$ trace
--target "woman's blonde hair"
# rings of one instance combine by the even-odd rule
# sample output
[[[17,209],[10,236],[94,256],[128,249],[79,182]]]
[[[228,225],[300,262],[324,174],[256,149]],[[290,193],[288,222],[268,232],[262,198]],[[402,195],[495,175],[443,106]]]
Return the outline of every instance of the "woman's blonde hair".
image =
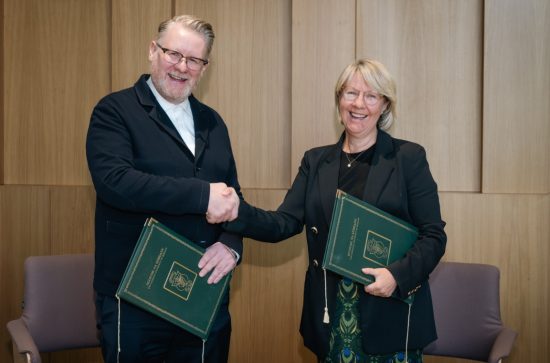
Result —
[[[347,84],[355,74],[360,74],[368,85],[385,99],[387,105],[385,109],[382,113],[377,123],[378,128],[382,130],[388,130],[396,119],[396,86],[392,77],[384,65],[376,60],[366,59],[359,59],[346,67],[341,74],[336,84],[335,91],[335,100],[339,121],[342,122],[339,107],[340,99]]]

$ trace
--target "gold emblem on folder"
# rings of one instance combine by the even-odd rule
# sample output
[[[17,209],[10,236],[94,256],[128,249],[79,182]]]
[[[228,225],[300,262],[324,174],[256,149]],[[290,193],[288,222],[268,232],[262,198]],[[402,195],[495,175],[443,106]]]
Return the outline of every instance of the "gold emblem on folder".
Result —
[[[168,274],[168,276],[164,285],[164,288],[184,300],[187,301],[191,293],[196,280],[197,276],[194,272],[182,265],[174,261]]]
[[[389,259],[392,241],[389,239],[373,231],[369,230],[367,234],[364,252],[364,258],[382,266],[386,266],[389,262]]]

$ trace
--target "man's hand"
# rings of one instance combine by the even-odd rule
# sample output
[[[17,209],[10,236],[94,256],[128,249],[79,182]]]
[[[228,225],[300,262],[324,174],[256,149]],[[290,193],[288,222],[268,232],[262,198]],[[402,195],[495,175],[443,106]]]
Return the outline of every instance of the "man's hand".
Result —
[[[237,218],[240,200],[233,187],[229,187],[224,183],[210,183],[210,194],[207,212],[206,215],[208,222],[214,224],[233,220]]]
[[[204,277],[212,270],[213,270],[208,279],[208,284],[214,284],[218,282],[233,269],[234,269],[237,264],[235,256],[229,247],[220,242],[217,242],[208,248],[200,260],[198,266],[201,270],[199,273],[199,277]]]
[[[375,296],[384,297],[390,297],[396,288],[397,284],[393,276],[389,270],[385,268],[363,268],[362,271],[364,274],[371,275],[375,278],[375,282],[372,283],[364,287],[365,292]]]

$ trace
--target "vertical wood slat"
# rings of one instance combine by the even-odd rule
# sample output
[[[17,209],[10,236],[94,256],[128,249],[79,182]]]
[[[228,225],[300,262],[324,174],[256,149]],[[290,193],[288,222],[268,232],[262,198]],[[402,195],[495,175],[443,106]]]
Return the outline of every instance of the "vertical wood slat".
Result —
[[[375,58],[385,64],[396,81],[398,93],[398,109],[397,120],[391,132],[395,136],[421,143],[427,150],[428,158],[434,177],[443,191],[480,191],[480,171],[482,95],[482,47],[483,31],[482,27],[483,3],[478,1],[426,0],[421,1],[375,0],[359,0],[357,15],[357,57]]]
[[[162,21],[172,17],[172,0],[160,0],[156,1],[144,0],[112,0],[112,62],[111,66],[112,72],[112,87],[113,91],[131,87],[142,73],[150,73],[150,64],[148,60],[148,55],[150,42],[154,39],[157,33],[158,24]]]
[[[484,103],[483,152],[483,193],[550,193],[550,188],[550,96],[550,7],[547,0],[528,0],[519,2],[512,0],[486,0],[485,5]]]
[[[4,179],[6,184],[85,185],[90,183],[85,159],[84,142],[91,109],[98,99],[109,90],[108,69],[109,56],[108,51],[107,0],[76,2],[68,0],[51,2],[31,0],[7,1],[4,10],[4,26],[11,31],[4,34],[4,64],[6,71],[4,76]]]
[[[210,63],[200,83],[197,94],[201,100],[218,111],[228,126],[238,170],[241,188],[285,188],[289,186],[290,134],[291,30],[291,9],[290,0],[279,1],[255,0],[227,0],[223,1],[205,0],[176,0],[176,13],[190,13],[200,17],[212,24],[216,35]]]
[[[309,149],[318,146],[335,143],[344,129],[337,122],[334,99],[334,88],[337,80],[344,67],[353,61],[355,56],[355,13],[356,9],[354,1],[306,0],[292,1],[292,149],[292,160],[291,179],[295,176],[304,152]]]
[[[93,253],[95,244],[94,239],[94,226],[95,196],[93,187],[89,186],[82,187],[51,187],[51,209],[50,213],[51,217],[51,225],[50,229],[51,241],[51,254],[68,254]]]
[[[4,129],[5,125],[4,118],[4,98],[5,100],[4,91],[4,86],[0,90],[0,185],[4,185],[4,150],[5,146],[4,135]],[[0,0],[0,69],[2,70],[0,73],[0,84],[4,85],[5,74],[4,61],[4,49],[5,45],[4,34],[4,27],[5,23],[4,16],[4,0]]]

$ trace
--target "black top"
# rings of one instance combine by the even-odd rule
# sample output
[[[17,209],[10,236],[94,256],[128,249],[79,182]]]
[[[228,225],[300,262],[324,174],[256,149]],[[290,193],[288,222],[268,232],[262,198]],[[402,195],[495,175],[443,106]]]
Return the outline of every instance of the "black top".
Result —
[[[341,152],[339,176],[338,181],[338,188],[343,191],[357,198],[362,199],[373,156],[375,148],[373,144],[369,149],[356,153],[349,153]]]

